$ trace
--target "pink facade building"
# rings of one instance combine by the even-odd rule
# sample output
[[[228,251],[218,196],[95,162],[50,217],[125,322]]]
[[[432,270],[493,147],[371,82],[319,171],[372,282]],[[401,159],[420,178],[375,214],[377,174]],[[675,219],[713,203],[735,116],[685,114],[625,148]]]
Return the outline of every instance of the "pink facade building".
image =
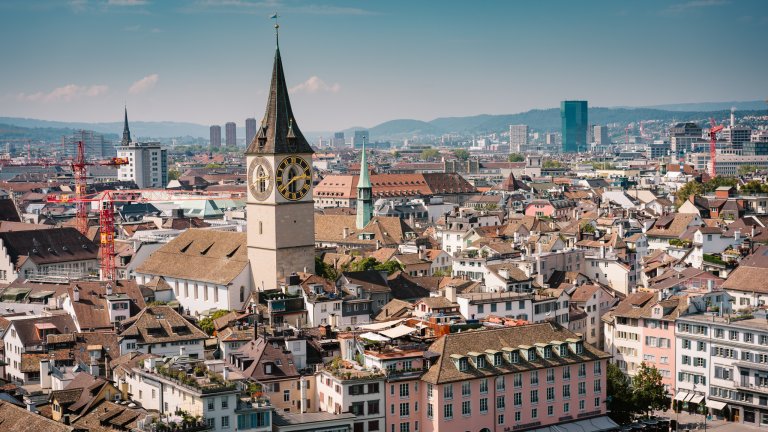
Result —
[[[448,334],[434,342],[425,354],[426,370],[419,385],[419,431],[427,432],[450,431],[490,432],[495,431],[527,431],[558,424],[576,423],[584,430],[600,431],[613,429],[617,426],[606,415],[606,369],[609,355],[585,343],[576,334],[557,324],[548,322],[517,327]],[[389,432],[411,432],[417,429],[404,429],[388,420]]]

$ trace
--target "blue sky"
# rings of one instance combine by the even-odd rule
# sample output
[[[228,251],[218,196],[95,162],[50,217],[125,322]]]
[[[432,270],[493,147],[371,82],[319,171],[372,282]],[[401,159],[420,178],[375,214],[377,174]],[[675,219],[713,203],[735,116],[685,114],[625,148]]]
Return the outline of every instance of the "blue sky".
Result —
[[[768,56],[764,55],[768,34],[768,0],[603,1],[446,1],[142,0],[3,0],[0,4],[0,51],[4,60],[0,70],[0,115],[67,121],[120,121],[124,101],[128,104],[130,119],[185,121],[208,124],[236,121],[241,127],[246,116],[262,117],[274,52],[274,30],[269,16],[276,10],[280,15],[280,46],[297,121],[307,131],[335,130],[352,126],[370,126],[399,117],[431,120],[435,117],[509,113],[557,106],[562,99],[588,99],[591,106],[645,105],[709,101],[755,100],[768,98]]]

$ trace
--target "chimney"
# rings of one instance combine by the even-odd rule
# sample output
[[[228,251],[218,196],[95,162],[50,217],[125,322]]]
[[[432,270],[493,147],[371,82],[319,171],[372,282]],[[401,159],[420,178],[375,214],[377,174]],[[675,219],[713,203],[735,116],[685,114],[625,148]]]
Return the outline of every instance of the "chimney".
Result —
[[[348,237],[349,235],[349,229],[348,227],[344,227],[342,231],[342,234],[344,238]]]
[[[51,360],[47,358],[44,358],[39,361],[40,367],[40,385],[42,389],[51,389],[52,384],[51,379],[51,375],[52,369],[51,364]]]
[[[225,382],[229,380],[229,368],[225,366],[223,369],[222,375]]]
[[[107,296],[111,296],[113,293],[112,285],[111,283],[107,283],[106,286],[106,294]]]
[[[185,356],[185,348],[187,347],[181,346],[179,350],[180,352],[180,356]]]
[[[382,247],[381,241],[378,239],[376,239],[376,243],[375,244],[376,250],[380,250]]]
[[[420,260],[424,260],[425,258],[425,246],[421,245],[422,246],[418,246],[418,256]]]
[[[448,300],[452,302],[456,302],[456,287],[452,285],[450,285],[445,288],[445,296]]]
[[[501,277],[505,279],[509,279],[509,272],[507,268],[500,268],[498,272]]]
[[[89,366],[89,373],[94,377],[99,377],[100,368],[99,367],[98,363],[97,363],[94,358]]]
[[[80,293],[77,285],[75,285],[73,289],[73,302],[79,302],[80,298]]]
[[[707,281],[707,292],[712,292],[714,289],[714,280],[710,279],[708,280]]]
[[[600,246],[600,258],[603,259],[606,257],[606,253],[605,246]]]
[[[752,225],[751,228],[751,234],[750,238],[753,239],[755,236],[755,225]]]

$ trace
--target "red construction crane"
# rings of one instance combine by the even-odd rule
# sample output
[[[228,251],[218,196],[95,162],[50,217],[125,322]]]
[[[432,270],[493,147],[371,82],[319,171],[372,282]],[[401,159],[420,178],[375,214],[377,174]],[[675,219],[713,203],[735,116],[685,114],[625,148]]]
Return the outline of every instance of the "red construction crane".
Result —
[[[81,205],[86,215],[89,203],[98,203],[100,236],[99,243],[101,280],[112,280],[116,279],[115,252],[115,202],[129,203],[142,202],[180,201],[193,200],[206,200],[216,198],[228,199],[245,197],[245,193],[240,191],[228,192],[179,192],[164,190],[106,190],[90,196],[72,196],[65,194],[60,195],[50,194],[45,198],[48,203],[75,203],[80,217]]]
[[[724,125],[716,125],[714,118],[710,118],[710,122],[711,126],[709,131],[710,143],[710,157],[711,169],[710,173],[714,178],[716,175],[716,149],[717,133],[724,129]]]
[[[87,203],[84,199],[87,191],[87,177],[86,166],[90,165],[109,166],[114,166],[118,167],[129,163],[128,159],[124,158],[112,158],[106,161],[91,163],[85,161],[85,148],[84,141],[81,140],[77,142],[77,150],[76,155],[71,165],[73,173],[75,186],[75,197],[74,201],[76,206],[76,217],[75,226],[78,231],[85,235],[88,228],[88,212]]]

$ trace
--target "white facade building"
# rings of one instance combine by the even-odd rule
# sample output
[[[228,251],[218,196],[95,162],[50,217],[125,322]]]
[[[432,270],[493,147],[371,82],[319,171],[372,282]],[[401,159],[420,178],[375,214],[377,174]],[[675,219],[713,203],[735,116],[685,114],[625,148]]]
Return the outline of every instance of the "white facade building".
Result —
[[[117,154],[119,158],[124,158],[128,160],[128,164],[122,165],[118,168],[118,181],[134,181],[139,188],[164,188],[168,183],[168,169],[167,150],[161,147],[160,143],[156,142],[142,143],[131,142],[127,145],[122,145],[117,148]]]

